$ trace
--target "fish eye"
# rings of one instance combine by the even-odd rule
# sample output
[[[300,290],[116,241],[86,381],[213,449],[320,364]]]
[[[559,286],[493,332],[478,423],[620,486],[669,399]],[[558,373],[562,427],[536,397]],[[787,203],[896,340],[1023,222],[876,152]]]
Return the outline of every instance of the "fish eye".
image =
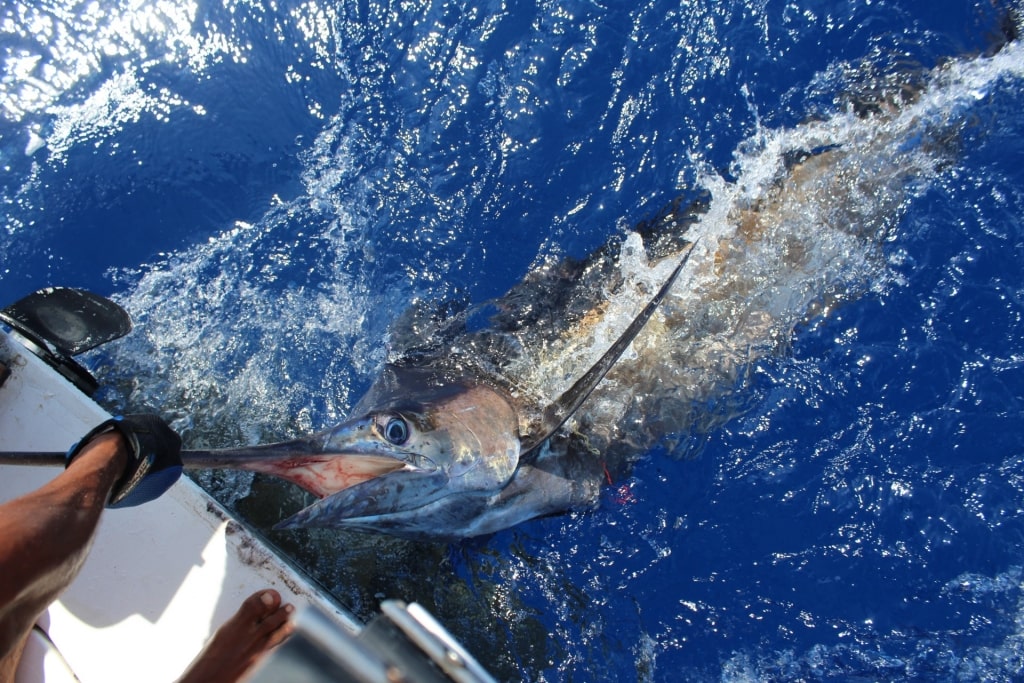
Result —
[[[401,445],[405,443],[409,436],[409,429],[405,420],[400,417],[392,417],[386,424],[383,431],[384,436],[392,445]]]

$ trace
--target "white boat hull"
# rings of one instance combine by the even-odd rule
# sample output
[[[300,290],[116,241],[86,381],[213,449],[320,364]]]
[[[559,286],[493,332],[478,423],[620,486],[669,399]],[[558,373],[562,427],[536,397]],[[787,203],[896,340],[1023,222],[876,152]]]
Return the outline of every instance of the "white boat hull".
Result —
[[[347,611],[328,601],[318,589],[237,522],[221,506],[189,479],[183,478],[165,495],[150,504],[105,513],[93,549],[80,575],[60,599],[38,621],[75,675],[82,683],[152,682],[173,681],[181,674],[215,630],[256,590],[272,586],[296,607],[315,605],[353,634],[361,627]],[[4,333],[0,339],[0,359],[12,372],[0,391],[0,451],[63,451],[95,425],[110,417],[104,410]],[[0,466],[0,501],[6,501],[40,486],[59,472],[51,467]],[[59,667],[52,658],[46,674],[39,654],[46,649],[32,647],[19,674],[18,681],[60,680]]]

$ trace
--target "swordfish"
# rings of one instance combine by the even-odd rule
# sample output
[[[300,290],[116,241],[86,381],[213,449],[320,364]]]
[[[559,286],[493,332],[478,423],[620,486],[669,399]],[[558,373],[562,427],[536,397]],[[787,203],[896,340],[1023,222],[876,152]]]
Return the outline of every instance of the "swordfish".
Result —
[[[604,481],[625,475],[640,456],[661,443],[671,453],[692,434],[706,434],[742,410],[743,371],[764,356],[786,351],[795,330],[885,280],[888,260],[882,246],[895,235],[905,208],[949,167],[980,82],[994,82],[993,71],[1019,69],[1017,44],[991,57],[949,61],[933,70],[906,74],[867,74],[845,107],[790,128],[760,129],[736,152],[728,178],[709,170],[700,174],[701,191],[673,203],[656,218],[620,234],[585,259],[544,260],[502,298],[452,315],[443,307],[412,309],[394,325],[390,359],[346,422],[306,438],[251,448],[189,453],[187,467],[244,469],[286,478],[319,499],[278,524],[278,528],[329,527],[384,533],[418,540],[450,540],[492,533],[535,517],[595,506]]]

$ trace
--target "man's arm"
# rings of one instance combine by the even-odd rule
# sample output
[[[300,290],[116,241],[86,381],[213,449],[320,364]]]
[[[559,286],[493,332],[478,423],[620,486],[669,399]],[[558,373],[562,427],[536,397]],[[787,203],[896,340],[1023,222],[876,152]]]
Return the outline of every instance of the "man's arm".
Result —
[[[112,488],[125,471],[129,458],[129,451],[122,436],[116,432],[108,432],[88,441],[65,471],[39,489],[0,506],[0,663],[17,647],[40,614],[71,582],[81,569],[93,540],[100,516],[110,496]]]

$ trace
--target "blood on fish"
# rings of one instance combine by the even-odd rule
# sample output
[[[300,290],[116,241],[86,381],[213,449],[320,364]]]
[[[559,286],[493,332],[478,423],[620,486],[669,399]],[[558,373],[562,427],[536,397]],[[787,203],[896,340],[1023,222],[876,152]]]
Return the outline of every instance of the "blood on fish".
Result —
[[[310,493],[321,498],[338,492],[405,466],[403,462],[392,458],[367,456],[352,458],[353,457],[325,456],[298,457],[279,461],[269,461],[251,464],[250,469],[280,477],[294,483]]]

